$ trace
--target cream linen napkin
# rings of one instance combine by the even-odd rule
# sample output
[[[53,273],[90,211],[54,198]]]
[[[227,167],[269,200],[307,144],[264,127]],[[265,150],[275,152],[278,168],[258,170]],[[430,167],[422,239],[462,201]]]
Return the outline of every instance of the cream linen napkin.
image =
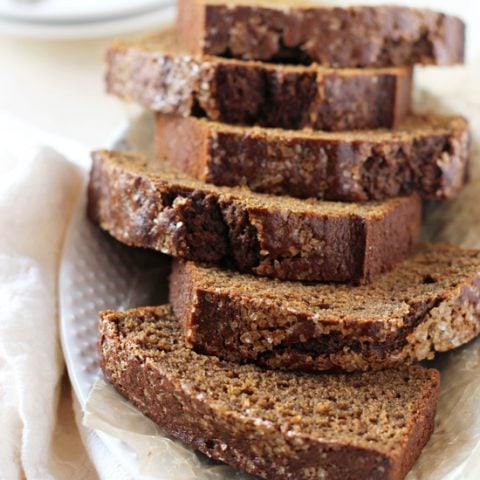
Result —
[[[0,321],[0,422],[2,428],[0,439],[0,480],[13,480],[24,478],[38,480],[59,479],[129,479],[125,473],[110,457],[93,433],[81,431],[88,455],[76,427],[69,384],[65,377],[62,383],[64,367],[58,336],[57,301],[57,277],[64,232],[84,178],[81,169],[48,145],[52,145],[80,161],[87,161],[89,152],[71,142],[52,137],[26,126],[9,116],[0,114],[0,303],[2,310]],[[89,455],[95,463],[98,473],[93,468]]]

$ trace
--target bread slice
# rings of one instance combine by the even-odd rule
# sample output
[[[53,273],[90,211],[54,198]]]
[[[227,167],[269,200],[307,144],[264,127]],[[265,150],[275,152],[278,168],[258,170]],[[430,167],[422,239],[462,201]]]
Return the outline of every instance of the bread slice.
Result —
[[[193,53],[208,54],[236,58],[293,63],[315,63],[335,67],[379,67],[391,65],[434,64],[445,65],[460,63],[464,61],[465,24],[458,18],[433,11],[395,6],[359,6],[344,8],[328,7],[305,1],[247,0],[178,0],[179,14],[177,18],[178,35]]]
[[[158,35],[135,41],[117,41],[108,49],[106,83],[108,92],[126,100],[135,101],[150,109],[167,114],[205,116],[210,119],[227,123],[295,129],[306,127],[323,130],[343,130],[391,127],[404,119],[409,110],[412,84],[412,70],[406,67],[396,67],[380,69],[334,69],[317,66],[269,64],[208,56],[190,56],[169,30]]]
[[[148,160],[141,154],[101,151],[94,153],[89,190],[89,214],[91,219],[120,241],[132,246],[152,248],[179,258],[217,264],[230,264],[239,270],[282,279],[320,280],[344,282],[364,282],[378,274],[391,268],[411,251],[418,237],[421,213],[421,202],[417,196],[403,197],[386,201],[357,204],[311,201],[253,193],[247,189],[211,186],[182,174],[166,163]]]
[[[101,312],[99,348],[102,368],[106,376],[116,389],[144,413],[160,425],[163,430],[211,457],[266,479],[277,480],[305,480],[318,479],[341,480],[376,479],[403,480],[433,431],[439,384],[439,371],[417,366],[399,370],[347,375],[319,375],[266,371],[250,365],[240,365],[197,354],[183,345],[178,323],[167,306],[119,312]]]
[[[403,363],[433,358],[435,352],[443,352],[458,347],[480,334],[480,251],[439,244],[423,244],[412,257],[395,266],[393,271],[377,279],[368,286],[357,287],[327,284],[312,285],[268,280],[217,268],[210,268],[192,263],[175,262],[170,281],[170,301],[183,326],[187,342],[201,353],[212,354],[233,361],[252,361],[268,367],[317,371],[328,370],[350,371],[388,368]]]
[[[231,126],[202,119],[158,114],[156,122],[156,150],[159,157],[170,158],[179,169],[200,180],[217,185],[236,186],[244,184],[254,191],[276,194],[285,194],[301,198],[316,197],[322,199],[349,201],[379,200],[417,191],[425,198],[451,198],[458,194],[466,180],[470,141],[468,122],[463,117],[427,115],[410,117],[394,130],[375,130],[331,133]]]

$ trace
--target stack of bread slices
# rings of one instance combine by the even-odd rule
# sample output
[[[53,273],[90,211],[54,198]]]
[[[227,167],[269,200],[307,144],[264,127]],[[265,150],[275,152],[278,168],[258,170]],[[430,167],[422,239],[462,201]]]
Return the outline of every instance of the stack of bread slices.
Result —
[[[170,305],[101,313],[99,350],[104,374],[119,391],[169,433],[211,457],[258,476],[277,480],[342,479],[404,479],[432,432],[439,388],[439,372],[416,363],[469,342],[480,332],[480,252],[447,245],[418,243],[423,199],[450,199],[457,195],[466,181],[470,141],[468,124],[463,117],[411,113],[412,68],[416,64],[452,65],[464,61],[464,24],[459,19],[431,11],[392,6],[332,8],[301,2],[256,2],[249,0],[180,0],[176,28],[142,40],[115,42],[107,53],[107,89],[111,93],[156,111],[155,158],[132,152],[95,151],[89,189],[89,217],[103,229],[126,245],[157,250],[174,257],[170,283]]]

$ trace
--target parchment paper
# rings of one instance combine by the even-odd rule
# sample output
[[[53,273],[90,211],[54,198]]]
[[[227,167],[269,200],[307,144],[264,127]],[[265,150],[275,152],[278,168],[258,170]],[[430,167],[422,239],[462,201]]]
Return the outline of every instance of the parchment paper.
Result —
[[[475,480],[480,478],[480,339],[456,351],[438,356],[430,365],[440,368],[442,375],[441,395],[434,434],[415,466],[408,476],[408,480]],[[425,226],[422,235],[425,240],[446,241],[470,247],[480,247],[480,67],[476,65],[447,69],[429,68],[418,72],[416,80],[415,104],[417,110],[461,113],[470,119],[474,138],[470,183],[457,200],[427,205]],[[204,480],[247,479],[253,478],[210,461],[163,434],[154,423],[142,415],[119,395],[101,377],[92,390],[87,402],[84,419],[85,425],[113,435],[122,440],[137,453],[141,472],[164,480]],[[147,138],[151,138],[151,119],[145,117],[140,121],[136,121],[126,136],[126,144],[138,148],[149,149]],[[130,295],[130,301],[134,302],[135,295]],[[136,288],[143,283],[137,280]]]

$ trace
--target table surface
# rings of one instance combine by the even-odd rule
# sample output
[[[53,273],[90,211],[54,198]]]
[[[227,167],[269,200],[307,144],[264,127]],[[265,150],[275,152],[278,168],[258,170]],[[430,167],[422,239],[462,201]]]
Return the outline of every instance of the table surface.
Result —
[[[103,83],[103,53],[109,40],[92,40],[77,42],[41,41],[0,38],[0,57],[2,61],[2,74],[0,82],[0,110],[8,111],[44,130],[79,141],[92,148],[102,147],[112,133],[126,117],[126,108],[120,101],[105,94]]]

